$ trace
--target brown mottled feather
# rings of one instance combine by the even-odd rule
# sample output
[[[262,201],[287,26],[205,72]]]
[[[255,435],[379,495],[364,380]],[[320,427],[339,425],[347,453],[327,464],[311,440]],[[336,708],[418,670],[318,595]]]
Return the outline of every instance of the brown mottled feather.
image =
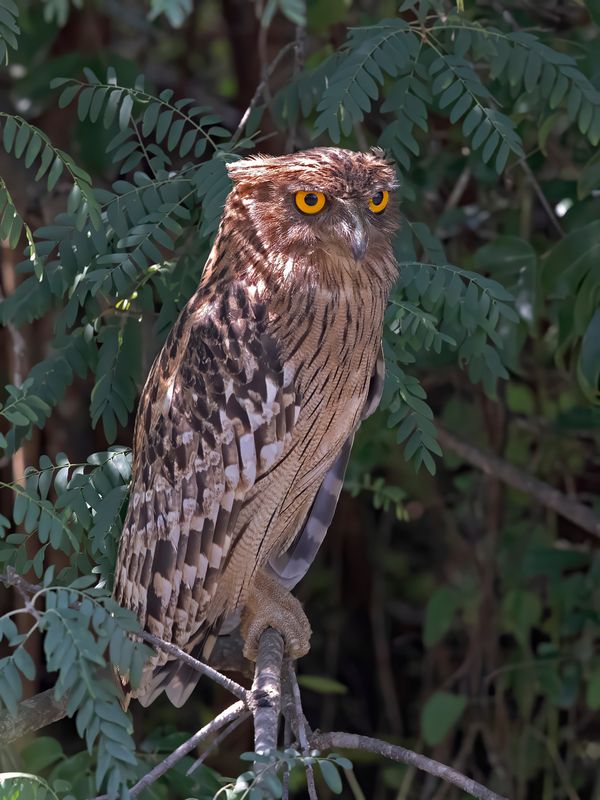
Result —
[[[355,430],[378,402],[382,362],[379,358],[383,313],[395,270],[390,238],[398,223],[395,198],[380,219],[368,217],[367,200],[378,190],[395,188],[394,172],[378,153],[357,153],[327,148],[279,158],[247,159],[229,168],[236,185],[228,197],[221,226],[200,286],[183,311],[154,364],[141,397],[136,424],[132,494],[119,551],[114,591],[118,602],[135,611],[146,630],[199,655],[211,630],[243,609],[260,570],[270,571],[285,586],[293,586],[314,556],[333,515]],[[197,679],[161,653],[152,658],[136,696],[146,705],[164,688],[172,701],[181,705]],[[326,192],[329,205],[317,221],[304,219],[292,204],[297,190]],[[348,245],[358,226],[368,237],[366,256],[359,264],[351,254]]]

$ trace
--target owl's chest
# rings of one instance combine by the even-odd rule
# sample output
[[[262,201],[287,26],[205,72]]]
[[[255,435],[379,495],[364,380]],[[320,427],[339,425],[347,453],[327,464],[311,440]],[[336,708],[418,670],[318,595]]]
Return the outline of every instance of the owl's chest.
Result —
[[[295,374],[295,383],[300,409],[295,431],[298,436],[311,436],[312,449],[335,452],[359,424],[379,350],[383,317],[383,305],[359,303],[354,297],[340,297],[318,303],[298,326],[287,345],[288,361]]]

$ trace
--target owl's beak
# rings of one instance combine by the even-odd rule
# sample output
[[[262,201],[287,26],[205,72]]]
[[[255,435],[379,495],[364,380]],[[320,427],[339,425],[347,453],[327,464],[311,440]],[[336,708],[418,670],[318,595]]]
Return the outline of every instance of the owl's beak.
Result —
[[[349,243],[352,254],[357,261],[363,261],[368,245],[368,234],[362,221],[358,217],[353,216],[349,234]]]

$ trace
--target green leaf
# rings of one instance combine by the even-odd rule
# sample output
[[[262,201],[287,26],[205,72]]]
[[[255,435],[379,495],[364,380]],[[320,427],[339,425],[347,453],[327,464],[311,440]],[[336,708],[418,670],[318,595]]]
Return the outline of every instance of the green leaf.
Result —
[[[3,144],[6,151],[10,153],[12,150],[16,135],[19,129],[16,121],[14,117],[10,116],[4,120]]]
[[[318,762],[320,771],[325,782],[329,789],[335,794],[341,794],[343,786],[342,785],[342,781],[338,770],[334,763],[328,760],[320,759]]]
[[[514,634],[523,647],[527,647],[531,636],[532,628],[539,623],[542,613],[542,607],[540,599],[537,594],[527,590],[514,589],[505,596],[502,606],[504,628]]]
[[[493,241],[479,249],[475,254],[474,263],[478,270],[488,272],[503,285],[509,288],[515,297],[515,305],[520,317],[530,324],[533,320],[535,301],[535,289],[537,278],[537,254],[530,242],[519,237],[511,236],[498,236]]]
[[[64,165],[62,160],[57,156],[54,161],[50,170],[48,174],[47,181],[47,187],[48,191],[52,191],[54,188],[64,169]]]
[[[430,598],[426,607],[423,635],[424,645],[429,648],[433,646],[447,633],[451,626],[456,612],[461,604],[461,598],[456,590],[448,586],[439,586]]]
[[[64,757],[63,751],[59,742],[51,736],[37,736],[34,740],[26,745],[21,752],[24,764],[27,769],[33,773],[39,773],[41,772]]]
[[[24,647],[20,645],[14,652],[12,656],[15,664],[22,674],[29,680],[34,680],[36,673],[36,671],[34,663],[31,657]]]
[[[64,108],[70,104],[78,93],[81,88],[79,84],[73,84],[66,87],[62,92],[59,98],[58,103],[59,108]]]
[[[600,151],[593,155],[581,169],[580,176],[577,185],[577,195],[579,200],[586,198],[593,190],[600,189]]]
[[[442,691],[438,691],[431,696],[423,708],[421,716],[421,730],[425,743],[432,747],[442,742],[462,716],[467,704],[467,700],[465,696]]]
[[[588,398],[593,403],[600,404],[600,309],[598,309],[590,321],[582,339],[578,363],[578,375],[581,387]]]
[[[342,695],[346,694],[348,690],[345,685],[329,677],[313,675],[302,675],[297,677],[299,685],[311,691],[321,694],[333,694]]]

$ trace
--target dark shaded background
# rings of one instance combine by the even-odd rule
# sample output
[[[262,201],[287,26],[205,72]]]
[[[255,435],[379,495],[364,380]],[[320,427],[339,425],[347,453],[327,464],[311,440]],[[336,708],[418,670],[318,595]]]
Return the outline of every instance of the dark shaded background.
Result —
[[[348,485],[361,485],[365,472],[400,490],[398,508],[373,508],[371,492],[343,493],[326,544],[299,591],[314,629],[312,650],[298,667],[305,680],[304,709],[313,727],[371,734],[421,750],[518,800],[600,799],[599,740],[600,670],[597,653],[600,600],[600,563],[594,540],[567,521],[447,452],[435,477],[407,466],[382,413],[363,425],[355,447]],[[115,178],[102,151],[110,135],[100,127],[78,122],[72,107],[60,111],[47,85],[52,76],[78,74],[84,65],[103,71],[110,63],[125,77],[144,72],[157,91],[167,87],[214,107],[233,130],[259,84],[262,68],[294,35],[294,25],[279,13],[263,38],[251,0],[203,0],[178,30],[161,17],[150,23],[143,3],[110,1],[72,10],[64,27],[43,21],[39,4],[23,4],[21,44],[16,62],[0,72],[0,109],[23,113],[95,176],[100,185]],[[416,365],[440,423],[460,438],[523,468],[566,493],[599,506],[598,412],[579,394],[571,362],[555,363],[550,303],[534,274],[521,290],[536,309],[536,322],[515,341],[514,370],[492,401],[451,361]],[[528,176],[515,167],[501,180],[466,152],[457,132],[443,115],[435,116],[410,179],[417,197],[404,205],[407,216],[428,222],[445,243],[451,262],[471,268],[475,251],[501,234],[521,236],[542,253],[559,238]],[[590,153],[573,132],[558,124],[540,151],[536,121],[522,115],[530,166],[551,206],[568,199],[573,207],[560,223],[567,231],[583,219],[598,219],[598,197],[577,198],[576,186]],[[1,480],[14,480],[43,453],[67,452],[73,462],[106,447],[101,428],[91,430],[88,411],[90,384],[77,379],[49,423],[11,459],[0,463]],[[573,2],[467,3],[467,13],[481,14],[500,27],[506,8],[520,27],[537,26],[569,43],[590,78],[600,74],[599,34],[584,4]],[[354,760],[361,789],[345,787],[344,797],[397,800],[459,798],[460,792],[406,768],[359,755]],[[308,0],[307,56],[340,46],[350,25],[368,24],[396,13],[397,3],[371,0]],[[138,739],[160,730],[193,731],[229,701],[203,682],[193,701],[177,712],[163,698],[148,711],[133,708]],[[46,352],[53,321],[48,317],[21,330],[22,339],[0,329],[0,383],[17,382]],[[65,199],[61,191],[49,198],[13,159],[0,152],[0,170],[31,227],[50,221]],[[209,763],[225,775],[241,772],[238,752],[252,748],[250,726],[241,728]],[[277,130],[267,114],[259,150],[281,154],[288,132]],[[0,288],[5,296],[14,290],[16,254],[4,248],[0,265]],[[459,701],[430,707],[440,739],[434,743],[423,714],[434,692],[447,692]],[[372,113],[350,146],[375,142],[382,122]],[[58,736],[67,751],[80,749],[70,721],[43,732]],[[291,65],[285,62],[272,78],[272,92],[285,82]],[[149,334],[142,373],[146,373],[156,346]],[[2,490],[0,512],[10,512],[11,494]],[[11,594],[0,593],[0,611],[11,607]],[[132,429],[119,430],[119,443],[130,444]],[[310,145],[307,132],[298,130],[298,144]]]

